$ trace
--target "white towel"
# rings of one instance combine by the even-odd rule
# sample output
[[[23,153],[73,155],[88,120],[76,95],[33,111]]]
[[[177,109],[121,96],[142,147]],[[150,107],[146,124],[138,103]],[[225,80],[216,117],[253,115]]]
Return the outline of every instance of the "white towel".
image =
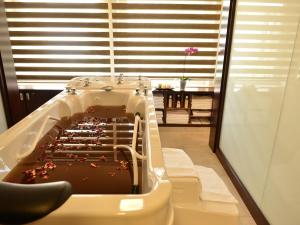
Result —
[[[164,108],[163,98],[161,97],[154,97],[153,99],[155,107],[156,108]]]
[[[163,120],[158,118],[157,121],[158,124],[163,124]]]
[[[163,116],[163,112],[161,111],[156,111],[156,115],[159,116]]]
[[[192,161],[189,157],[184,151],[180,149],[168,148],[163,148],[162,151],[166,169],[169,177],[198,177],[196,170]]]
[[[184,124],[188,123],[189,117],[188,113],[186,112],[188,111],[182,110],[176,110],[172,111],[168,111],[167,114],[167,123],[171,123]]]
[[[191,124],[204,124],[198,119],[192,119],[191,122]]]
[[[212,108],[211,104],[192,104],[192,105],[191,109],[203,109],[210,110]]]
[[[163,124],[162,116],[163,118],[163,112],[161,111],[156,111],[156,115],[157,123],[161,124],[162,122]]]
[[[192,102],[192,109],[211,109],[212,105],[212,98],[207,96],[200,96],[196,97],[197,96],[193,97]]]
[[[193,116],[196,116],[209,117],[211,116],[211,112],[209,111],[193,111]]]
[[[188,123],[188,119],[180,119],[182,120],[178,119],[167,119],[167,123],[172,124],[187,124]]]
[[[198,124],[207,125],[211,124],[210,120],[205,118],[193,118],[191,121],[192,124]]]
[[[202,185],[202,191],[200,195],[200,198],[204,201],[214,201],[221,202],[238,203],[238,202],[228,189],[226,185],[223,181],[213,169],[211,168],[196,165],[195,168]]]

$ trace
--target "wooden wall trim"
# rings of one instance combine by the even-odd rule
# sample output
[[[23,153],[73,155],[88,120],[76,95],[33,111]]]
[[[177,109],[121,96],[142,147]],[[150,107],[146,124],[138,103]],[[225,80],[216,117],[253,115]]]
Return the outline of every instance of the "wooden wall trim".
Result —
[[[212,109],[212,126],[210,131],[209,144],[210,148],[215,152],[217,151],[219,145],[220,139],[222,122],[224,107],[226,91],[228,77],[228,73],[230,64],[231,50],[233,35],[235,18],[236,4],[236,0],[231,0],[229,9],[229,13],[227,29],[227,33],[225,49],[222,75],[220,87],[215,87],[213,98]]]
[[[20,99],[20,96],[16,78],[16,76],[11,74],[9,75],[5,73],[5,69],[3,64],[3,60],[0,51],[0,80],[1,82],[0,89],[2,97],[5,114],[7,122],[7,126],[10,127],[12,126],[20,120],[26,115],[25,110],[22,106]]]
[[[257,224],[258,225],[270,225],[270,224],[250,194],[240,179],[223,153],[219,148],[216,152],[216,154],[223,167],[227,173],[235,187],[236,188],[247,207],[252,216]]]
[[[8,127],[11,120],[12,122],[12,119],[10,111],[10,105],[8,99],[8,95],[6,82],[4,70],[1,53],[0,51],[0,89],[2,100],[4,111],[7,125]]]

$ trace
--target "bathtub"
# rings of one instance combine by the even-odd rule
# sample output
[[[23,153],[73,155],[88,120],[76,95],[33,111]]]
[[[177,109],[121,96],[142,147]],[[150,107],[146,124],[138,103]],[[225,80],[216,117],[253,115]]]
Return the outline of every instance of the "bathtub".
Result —
[[[134,114],[138,112],[144,119],[143,147],[146,157],[146,166],[143,172],[143,176],[147,176],[147,182],[143,183],[142,194],[73,194],[61,207],[39,220],[32,223],[37,224],[49,225],[66,223],[76,225],[81,225],[85,224],[94,225],[121,225],[125,224],[138,225],[142,224],[149,225],[171,225],[174,221],[174,210],[171,203],[172,190],[170,182],[167,177],[162,154],[161,147],[152,94],[150,93],[136,93],[137,83],[128,85],[124,84],[120,85],[111,85],[111,83],[102,81],[97,85],[86,87],[82,86],[79,79],[73,80],[68,84],[76,88],[72,94],[64,91],[59,94],[29,115],[10,129],[0,135],[0,179],[2,180],[17,163],[20,156],[29,154],[33,144],[42,124],[43,124],[47,117],[61,118],[85,111],[89,106],[96,105],[103,105],[107,106],[126,105],[126,111]],[[46,134],[54,125],[55,121],[49,121],[46,123],[41,135]],[[111,89],[102,89],[106,85],[111,86]]]

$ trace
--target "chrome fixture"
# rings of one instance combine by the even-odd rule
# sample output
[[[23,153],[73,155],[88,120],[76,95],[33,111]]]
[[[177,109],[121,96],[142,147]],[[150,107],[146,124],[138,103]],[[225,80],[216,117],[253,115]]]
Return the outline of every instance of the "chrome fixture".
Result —
[[[144,85],[142,81],[142,78],[141,73],[138,77],[138,85],[139,89],[142,89],[140,90],[144,89]]]
[[[66,93],[70,94],[71,90],[71,87],[69,86],[67,86],[65,87]]]
[[[124,75],[125,74],[121,73],[120,74],[118,77],[117,85],[118,84],[122,84],[124,81]]]
[[[136,92],[135,95],[138,96],[140,95],[140,88],[136,88]]]
[[[85,78],[83,82],[84,82],[84,86],[83,84],[84,87],[88,87],[90,83],[89,78]]]
[[[147,96],[148,94],[148,87],[146,86],[144,86],[144,95]]]
[[[76,95],[76,88],[71,88],[71,93],[69,94],[73,95]]]

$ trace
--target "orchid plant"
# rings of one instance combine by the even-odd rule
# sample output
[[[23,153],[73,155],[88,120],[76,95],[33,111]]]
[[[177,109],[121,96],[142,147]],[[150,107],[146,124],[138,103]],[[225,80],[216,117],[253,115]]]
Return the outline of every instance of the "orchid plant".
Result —
[[[186,77],[185,76],[186,66],[186,62],[187,56],[190,56],[194,54],[198,53],[198,48],[191,47],[187,48],[185,50],[185,56],[184,65],[184,69],[183,76],[179,78],[182,80],[187,80],[190,78]]]

